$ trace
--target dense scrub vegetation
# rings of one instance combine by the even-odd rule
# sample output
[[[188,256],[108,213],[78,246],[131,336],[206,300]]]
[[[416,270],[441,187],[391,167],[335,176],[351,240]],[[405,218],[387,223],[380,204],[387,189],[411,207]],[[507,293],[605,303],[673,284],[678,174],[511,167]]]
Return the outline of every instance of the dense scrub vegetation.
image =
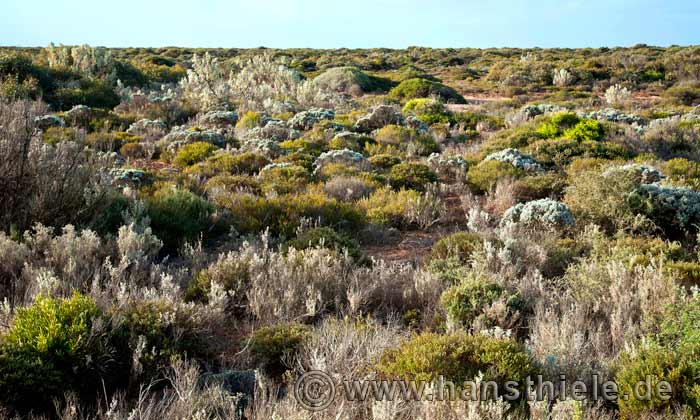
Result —
[[[42,49],[2,49],[0,62],[0,415],[8,418],[115,419],[310,418],[295,402],[290,388],[303,371],[322,370],[350,379],[477,380],[503,382],[537,374],[556,382],[562,373],[589,382],[595,373],[629,391],[648,377],[672,383],[672,399],[626,400],[601,405],[553,396],[553,401],[409,402],[398,404],[334,401],[317,419],[501,418],[566,419],[697,418],[700,414],[700,163],[700,47],[553,49],[274,50],[115,49],[53,46]]]

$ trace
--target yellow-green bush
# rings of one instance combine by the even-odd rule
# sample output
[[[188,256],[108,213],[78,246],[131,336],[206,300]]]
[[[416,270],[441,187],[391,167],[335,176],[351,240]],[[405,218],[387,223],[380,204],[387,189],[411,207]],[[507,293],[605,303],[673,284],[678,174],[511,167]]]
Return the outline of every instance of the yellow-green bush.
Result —
[[[147,199],[147,211],[151,222],[151,226],[155,235],[162,240],[166,248],[173,250],[187,241],[195,240],[207,228],[214,207],[206,200],[190,192],[172,188],[166,186],[156,191],[153,195]]]
[[[123,368],[110,353],[110,343],[107,329],[95,334],[93,326],[106,320],[92,298],[75,294],[66,300],[40,296],[32,306],[18,309],[11,326],[0,345],[0,401],[5,405],[25,413],[30,410],[45,412],[52,408],[53,398],[62,398],[65,392],[76,392],[86,398],[94,398],[103,385],[111,387]],[[124,355],[114,355],[118,358]]]
[[[484,374],[483,381],[493,380],[500,384],[510,381],[524,383],[524,379],[534,371],[531,359],[522,346],[510,339],[500,339],[479,335],[458,334],[450,335],[440,335],[432,333],[423,333],[401,343],[398,348],[385,351],[378,365],[379,372],[389,377],[419,381],[435,381],[440,374],[447,380],[459,384],[473,380],[480,373]]]
[[[182,167],[188,167],[204,160],[213,154],[217,147],[212,144],[205,142],[194,142],[181,147],[177,152],[175,158],[175,163]]]
[[[431,251],[431,259],[453,259],[462,263],[467,263],[472,254],[483,246],[483,240],[478,234],[467,232],[457,232],[444,237],[434,244]]]
[[[467,173],[467,181],[472,191],[479,193],[483,193],[488,191],[495,187],[496,183],[501,179],[509,177],[517,178],[523,176],[524,172],[509,163],[492,160],[481,162],[480,164],[470,167]]]
[[[419,192],[412,190],[405,190],[395,191],[385,188],[375,190],[368,198],[359,201],[358,204],[366,213],[368,220],[378,225],[396,227],[405,227],[408,221],[407,214],[411,207],[415,205],[420,196]]]
[[[301,324],[282,324],[262,328],[254,332],[250,337],[250,353],[253,360],[264,372],[272,376],[281,376],[290,366],[285,365],[285,361],[291,361],[301,348],[301,347],[310,337],[310,328]]]
[[[426,165],[418,163],[401,163],[391,167],[388,179],[391,186],[395,189],[411,189],[420,191],[424,190],[427,184],[437,182],[437,175]]]

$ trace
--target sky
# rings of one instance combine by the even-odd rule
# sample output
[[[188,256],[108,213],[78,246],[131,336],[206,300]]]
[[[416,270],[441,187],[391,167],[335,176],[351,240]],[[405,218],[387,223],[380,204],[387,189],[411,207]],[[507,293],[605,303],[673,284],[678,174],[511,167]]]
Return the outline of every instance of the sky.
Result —
[[[50,42],[69,45],[84,44],[112,47],[160,47],[164,46],[250,48],[254,47],[285,48],[299,47],[318,48],[405,48],[409,46],[440,47],[600,47],[629,46],[641,43],[660,46],[700,44],[700,1],[696,0],[453,0],[269,0],[126,0],[114,1],[92,0],[3,0],[0,6],[0,46],[46,46]]]

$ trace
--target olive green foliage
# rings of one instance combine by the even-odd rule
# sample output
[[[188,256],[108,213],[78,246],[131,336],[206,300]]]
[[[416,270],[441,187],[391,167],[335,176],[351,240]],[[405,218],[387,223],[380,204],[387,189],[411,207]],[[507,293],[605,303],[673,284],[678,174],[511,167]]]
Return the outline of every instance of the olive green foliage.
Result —
[[[377,369],[386,376],[415,381],[435,381],[440,374],[447,380],[459,384],[473,380],[480,373],[484,373],[483,381],[492,381],[502,384],[507,380],[521,382],[534,371],[532,361],[521,345],[510,339],[500,339],[479,335],[469,335],[461,333],[452,335],[440,335],[432,333],[423,333],[401,343],[398,348],[388,350],[383,354]]]
[[[139,372],[133,372],[143,380],[147,381],[160,379],[174,357],[204,358],[210,356],[205,334],[201,330],[189,312],[174,309],[172,303],[164,301],[137,301],[130,304],[124,309],[123,321],[115,333],[115,338],[133,349],[137,348],[139,340],[146,340],[142,344],[148,350],[138,354]]]
[[[362,260],[362,252],[358,243],[348,236],[337,232],[331,228],[327,227],[319,227],[307,230],[299,234],[296,238],[285,243],[285,247],[301,250],[323,246],[322,247],[333,249],[341,253],[345,252],[356,261]]]
[[[300,192],[309,181],[311,176],[309,172],[304,167],[292,165],[293,166],[275,167],[261,172],[259,176],[262,188],[264,192],[274,192],[278,194],[286,194],[294,192]]]
[[[432,183],[437,181],[437,175],[431,171],[429,167],[423,164],[417,163],[400,163],[392,167],[389,176],[389,182],[394,189],[412,189],[420,191],[424,190],[427,184]]]
[[[243,115],[238,122],[236,126],[238,128],[247,129],[251,129],[260,126],[262,121],[262,116],[258,113],[253,111],[249,111],[244,114]]]
[[[600,122],[593,120],[584,120],[564,132],[564,137],[581,142],[588,141],[599,141],[603,139],[604,133],[604,128]]]
[[[50,409],[54,398],[62,398],[66,391],[76,392],[87,398],[94,398],[104,382],[106,386],[112,386],[120,367],[117,359],[119,355],[111,355],[109,339],[106,331],[94,333],[92,326],[99,322],[104,322],[101,312],[92,299],[75,293],[70,299],[56,299],[48,297],[39,297],[33,305],[18,309],[11,327],[0,344],[0,399],[3,404],[10,405],[23,412]]]
[[[481,328],[497,326],[509,329],[515,328],[526,308],[526,301],[516,292],[512,292],[487,277],[475,273],[471,273],[458,284],[447,289],[441,296],[441,303],[448,315],[449,319],[467,328],[477,325]],[[490,315],[489,309],[496,301],[503,305],[502,313],[498,313],[498,317]]]
[[[467,232],[457,232],[444,237],[434,244],[432,248],[431,255],[431,259],[453,259],[462,263],[467,263],[474,252],[480,249],[483,245],[483,240],[478,234]]]
[[[174,160],[179,166],[184,167],[191,166],[204,160],[213,154],[217,147],[207,142],[195,142],[186,145],[179,149]]]
[[[409,221],[407,216],[408,212],[420,197],[420,193],[413,190],[405,190],[395,191],[385,188],[380,188],[373,192],[370,196],[362,200],[358,204],[366,213],[367,219],[373,223],[384,226],[395,227],[405,227]]]
[[[444,85],[441,83],[428,80],[421,78],[414,78],[403,81],[389,92],[389,98],[403,101],[407,101],[418,98],[428,98],[435,95],[445,102],[462,104],[466,102],[464,98],[452,88]]]
[[[643,343],[635,350],[623,353],[619,359],[615,378],[621,393],[632,395],[635,390],[645,398],[632,398],[619,400],[620,414],[626,418],[635,418],[647,412],[668,413],[678,406],[692,417],[700,415],[700,386],[697,381],[700,370],[700,335],[697,327],[700,322],[700,296],[695,294],[669,307],[657,337],[649,342]],[[666,394],[668,398],[663,398],[656,392],[660,381],[668,381],[672,392]],[[646,386],[636,387],[639,382],[651,384],[650,398],[646,398]]]
[[[175,249],[186,241],[196,240],[208,227],[213,208],[211,203],[191,192],[173,188],[163,187],[155,192],[152,197],[147,198],[147,209],[154,234],[163,241],[165,247],[171,250]]]
[[[250,152],[238,154],[222,153],[217,154],[198,164],[191,168],[192,171],[209,177],[221,174],[246,175],[256,175],[262,168],[271,163],[269,159],[262,155]]]
[[[399,157],[388,154],[379,154],[370,157],[369,160],[372,165],[377,168],[384,169],[388,169],[402,162]]]
[[[477,193],[483,193],[488,191],[495,187],[496,183],[501,179],[509,177],[517,178],[523,176],[524,172],[509,163],[492,160],[481,162],[480,164],[470,167],[467,174],[468,183],[471,189]]]
[[[301,324],[280,324],[274,326],[264,327],[254,332],[250,337],[250,355],[256,365],[260,367],[266,373],[273,376],[279,376],[292,366],[288,366],[289,363],[293,363],[293,358],[310,336],[310,328]]]
[[[364,216],[358,208],[348,203],[339,202],[322,194],[311,192],[306,193],[282,195],[267,198],[246,194],[230,194],[217,197],[217,204],[231,211],[232,225],[239,233],[256,233],[268,228],[271,234],[292,237],[299,225],[302,218],[306,218],[320,221],[322,226],[329,226],[339,231],[346,232],[355,232],[365,224]]]

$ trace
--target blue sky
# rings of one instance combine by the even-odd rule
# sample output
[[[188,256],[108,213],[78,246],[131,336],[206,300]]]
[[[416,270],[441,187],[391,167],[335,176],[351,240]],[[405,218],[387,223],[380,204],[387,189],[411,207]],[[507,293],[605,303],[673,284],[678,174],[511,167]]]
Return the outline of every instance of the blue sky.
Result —
[[[547,0],[529,1],[507,0],[356,0],[339,2],[331,0],[169,0],[129,0],[111,1],[89,0],[3,0],[0,10],[0,45],[45,46],[50,42],[68,44],[87,44],[116,47],[148,47],[171,46],[194,47],[265,47],[362,48],[376,47],[403,48],[413,45],[431,47],[574,47],[627,46],[639,43],[664,46],[700,44],[700,0]]]

